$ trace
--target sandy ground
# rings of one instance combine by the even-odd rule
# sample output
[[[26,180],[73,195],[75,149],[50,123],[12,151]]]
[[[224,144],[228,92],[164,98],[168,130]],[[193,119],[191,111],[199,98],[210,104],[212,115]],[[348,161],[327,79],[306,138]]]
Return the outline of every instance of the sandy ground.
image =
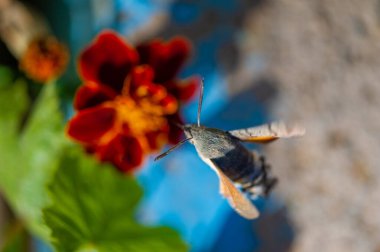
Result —
[[[380,168],[380,137],[378,132],[380,128],[380,2],[372,0],[353,1],[321,0],[268,0],[262,7],[253,11],[251,17],[246,19],[245,38],[240,48],[249,56],[249,52],[261,53],[266,60],[266,67],[255,73],[261,78],[270,78],[278,93],[270,104],[270,110],[274,119],[282,118],[288,121],[300,121],[307,129],[307,135],[301,139],[280,141],[265,147],[265,151],[281,181],[275,192],[284,199],[296,228],[296,236],[291,251],[315,251],[380,251]]]

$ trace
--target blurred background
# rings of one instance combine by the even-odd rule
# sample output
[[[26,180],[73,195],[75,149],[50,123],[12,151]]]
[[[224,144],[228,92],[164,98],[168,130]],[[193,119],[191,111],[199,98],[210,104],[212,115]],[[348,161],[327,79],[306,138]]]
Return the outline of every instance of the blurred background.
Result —
[[[144,199],[139,209],[139,219],[146,224],[165,224],[178,230],[194,252],[227,251],[380,251],[380,170],[378,166],[380,149],[380,84],[380,2],[374,0],[348,1],[326,0],[214,0],[196,1],[174,0],[27,0],[23,2],[38,10],[48,21],[54,34],[68,45],[72,56],[69,69],[63,77],[65,84],[60,92],[70,98],[80,83],[76,73],[76,58],[81,49],[92,40],[97,33],[106,28],[117,30],[133,44],[157,37],[169,38],[179,34],[185,36],[193,42],[193,54],[181,76],[199,74],[205,78],[205,94],[202,115],[203,124],[228,130],[256,125],[275,120],[296,121],[303,124],[307,132],[303,138],[279,141],[266,146],[249,146],[265,154],[280,182],[268,199],[254,202],[263,213],[258,220],[248,221],[237,215],[219,195],[217,177],[197,156],[193,146],[185,145],[158,163],[149,162],[137,175],[145,191]],[[0,63],[17,69],[17,62],[4,42],[0,40]],[[195,122],[197,98],[184,109],[186,123]],[[7,217],[7,207],[3,202],[0,211],[0,235]],[[73,115],[70,100],[63,106],[67,119]],[[5,7],[7,0],[0,0],[0,9]]]

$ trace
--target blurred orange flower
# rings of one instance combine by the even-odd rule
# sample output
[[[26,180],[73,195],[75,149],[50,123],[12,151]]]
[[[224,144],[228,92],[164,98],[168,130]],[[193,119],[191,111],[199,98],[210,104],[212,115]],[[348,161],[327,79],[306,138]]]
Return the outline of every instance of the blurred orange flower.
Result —
[[[20,60],[20,68],[31,78],[37,81],[45,83],[50,80],[56,78],[63,73],[68,63],[69,57],[68,49],[53,36],[45,36],[31,41],[27,48],[25,53],[22,56]]]
[[[79,71],[84,83],[77,91],[74,102],[74,106],[77,111],[76,115],[69,121],[67,131],[69,136],[84,145],[87,150],[97,156],[99,160],[113,163],[120,171],[129,172],[134,170],[141,166],[146,155],[159,150],[167,143],[178,143],[181,133],[173,123],[181,122],[179,111],[179,103],[188,101],[193,95],[199,82],[198,78],[194,77],[184,80],[178,80],[176,76],[190,54],[191,45],[184,38],[176,37],[165,43],[159,39],[139,45],[135,49],[115,33],[110,31],[105,31],[87,48],[82,53],[79,60]]]

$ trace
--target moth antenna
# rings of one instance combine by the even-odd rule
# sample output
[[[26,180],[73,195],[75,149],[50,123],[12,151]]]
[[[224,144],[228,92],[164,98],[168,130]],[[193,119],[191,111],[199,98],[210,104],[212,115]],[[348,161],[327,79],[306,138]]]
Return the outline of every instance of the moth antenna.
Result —
[[[204,78],[202,78],[201,85],[200,94],[198,106],[197,121],[198,128],[200,125],[200,118],[202,103],[203,99],[204,85]]]
[[[183,140],[174,146],[169,149],[165,152],[156,157],[155,157],[154,161],[156,161],[166,156],[171,152],[191,139],[193,138],[191,137],[189,138],[188,138],[184,140]]]

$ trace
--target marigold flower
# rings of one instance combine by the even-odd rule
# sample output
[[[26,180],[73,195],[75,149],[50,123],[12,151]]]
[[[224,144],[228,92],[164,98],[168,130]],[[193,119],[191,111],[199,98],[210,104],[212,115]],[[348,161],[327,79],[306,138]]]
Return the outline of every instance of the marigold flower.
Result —
[[[45,36],[31,41],[28,47],[20,60],[20,68],[31,78],[40,82],[44,83],[61,75],[65,69],[67,65],[69,57],[68,49],[55,38],[51,36]]]
[[[50,34],[49,26],[43,16],[29,6],[20,1],[15,0],[9,1],[0,1],[0,38],[6,45],[10,51],[19,61],[20,69],[24,71],[30,78],[40,82],[46,82],[59,76],[65,70],[69,56],[68,49]]]
[[[67,132],[70,137],[84,145],[88,152],[93,153],[99,160],[113,163],[120,171],[130,172],[141,166],[146,155],[157,151],[167,143],[175,143],[179,141],[180,132],[173,123],[180,122],[179,107],[181,103],[189,100],[195,92],[199,79],[195,77],[184,80],[178,80],[176,76],[190,54],[190,43],[183,38],[177,37],[167,42],[156,40],[133,47],[112,31],[105,31],[99,35],[89,47],[84,50],[79,59],[79,72],[84,82],[77,90],[74,102],[74,107],[77,111],[76,115],[68,122]]]

